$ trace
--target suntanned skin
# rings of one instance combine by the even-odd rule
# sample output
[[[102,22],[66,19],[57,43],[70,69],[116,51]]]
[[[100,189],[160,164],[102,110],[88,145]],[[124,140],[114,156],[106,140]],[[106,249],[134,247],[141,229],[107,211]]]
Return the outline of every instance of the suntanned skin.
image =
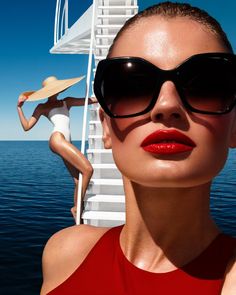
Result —
[[[46,294],[64,281],[73,273],[86,257],[90,251],[103,234],[109,229],[107,228],[99,228],[87,225],[80,225],[67,228],[57,233],[50,238],[44,250],[43,257],[43,277],[44,279],[43,284],[40,295]]]
[[[93,169],[90,163],[87,159],[74,145],[67,141],[62,133],[58,132],[54,132],[51,136],[49,140],[49,146],[52,151],[57,154],[63,159],[64,163],[73,179],[75,185],[74,194],[74,207],[70,209],[75,219],[76,215],[77,192],[78,188],[78,176],[81,172],[83,176],[82,181],[82,196],[84,196],[91,177],[93,172]],[[71,97],[67,97],[62,100],[57,100],[58,93],[56,95],[49,97],[47,102],[38,105],[35,109],[32,115],[28,120],[23,113],[22,107],[27,98],[26,96],[22,95],[19,96],[17,108],[18,113],[22,127],[26,132],[33,128],[42,115],[47,117],[51,109],[62,106],[64,101],[66,102],[68,109],[75,106],[83,106],[85,100]],[[97,102],[97,101],[89,98],[89,104]]]
[[[110,119],[101,109],[100,116],[103,127],[103,140],[106,148],[112,148],[116,164],[123,176],[125,194],[126,198],[126,223],[121,232],[120,243],[123,252],[127,259],[136,266],[147,271],[157,273],[173,271],[189,262],[199,255],[213,240],[218,235],[219,230],[210,216],[209,199],[211,180],[222,168],[227,157],[228,147],[236,147],[236,118],[235,111],[223,116],[210,116],[189,113],[184,107],[173,82],[167,81],[162,85],[155,107],[148,113],[138,117],[123,119]],[[124,32],[114,46],[111,57],[128,56],[134,56],[144,58],[160,68],[165,69],[172,69],[189,57],[197,53],[216,52],[225,52],[226,50],[214,35],[202,25],[186,18],[179,18],[167,19],[160,17],[150,17],[140,21]],[[79,226],[61,231],[50,239],[45,249],[43,257],[43,269],[44,279],[41,294],[45,294],[60,284],[73,273],[107,229]],[[169,128],[176,129],[187,135],[195,142],[196,146],[191,153],[174,156],[168,158],[147,153],[140,146],[145,137],[155,131]],[[233,260],[221,295],[232,295],[235,290],[235,268]]]
[[[236,252],[235,255],[230,262],[228,266],[226,271],[224,284],[223,287],[221,294],[222,295],[234,295],[236,291]]]

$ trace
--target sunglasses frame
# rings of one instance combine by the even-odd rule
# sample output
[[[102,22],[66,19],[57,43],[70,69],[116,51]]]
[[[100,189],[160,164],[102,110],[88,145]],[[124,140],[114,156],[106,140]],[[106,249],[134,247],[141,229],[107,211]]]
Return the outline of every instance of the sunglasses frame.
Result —
[[[171,81],[174,83],[183,104],[186,109],[192,112],[210,115],[220,115],[228,113],[233,109],[236,104],[236,95],[234,101],[230,104],[225,111],[204,111],[196,109],[189,104],[184,94],[180,84],[181,72],[187,70],[191,71],[191,64],[198,62],[203,62],[207,60],[221,60],[224,62],[231,63],[235,68],[235,77],[236,75],[236,55],[229,53],[219,53],[209,53],[197,54],[192,56],[185,60],[175,68],[170,70],[163,70],[146,60],[142,58],[136,57],[129,57],[131,56],[109,58],[102,60],[98,63],[94,81],[94,92],[97,99],[101,106],[108,116],[112,118],[127,118],[134,117],[145,114],[151,110],[154,106],[158,98],[158,94],[160,90],[162,84],[167,81]],[[159,72],[161,79],[156,83],[155,88],[153,92],[153,96],[148,107],[142,111],[137,113],[125,115],[119,115],[113,114],[107,106],[104,99],[101,88],[102,83],[103,79],[103,75],[107,67],[113,64],[127,63],[129,62],[142,63],[146,64],[150,67]]]

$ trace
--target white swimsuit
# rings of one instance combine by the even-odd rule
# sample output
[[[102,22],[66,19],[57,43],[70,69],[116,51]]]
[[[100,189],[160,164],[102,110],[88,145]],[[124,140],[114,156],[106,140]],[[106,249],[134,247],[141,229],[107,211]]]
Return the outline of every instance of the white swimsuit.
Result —
[[[65,101],[63,101],[63,105],[60,107],[52,108],[48,114],[48,118],[52,123],[54,126],[52,133],[57,132],[58,132],[62,133],[67,141],[71,141],[70,128],[70,124],[69,111],[68,109]]]

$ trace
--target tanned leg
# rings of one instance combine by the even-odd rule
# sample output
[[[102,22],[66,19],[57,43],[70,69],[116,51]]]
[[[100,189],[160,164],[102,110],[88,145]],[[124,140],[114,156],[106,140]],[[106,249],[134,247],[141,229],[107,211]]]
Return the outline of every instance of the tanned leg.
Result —
[[[78,181],[79,173],[82,173],[82,201],[84,197],[90,180],[93,173],[93,169],[91,163],[87,159],[74,145],[67,141],[65,139],[64,135],[59,132],[54,132],[50,138],[49,145],[52,151],[60,156],[63,160],[67,168],[73,179],[75,184],[74,195],[74,206],[71,210],[74,217],[75,217],[76,207],[77,201]]]

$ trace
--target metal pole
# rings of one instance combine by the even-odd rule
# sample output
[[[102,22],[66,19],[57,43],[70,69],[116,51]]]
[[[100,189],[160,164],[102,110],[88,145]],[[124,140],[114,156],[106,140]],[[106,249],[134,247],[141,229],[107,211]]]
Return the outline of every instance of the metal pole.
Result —
[[[88,102],[90,86],[90,81],[92,65],[92,57],[93,53],[94,37],[95,17],[96,5],[96,0],[93,0],[93,7],[92,14],[91,29],[90,44],[89,55],[87,71],[86,87],[86,91],[84,107],[83,121],[82,138],[81,147],[81,151],[84,155],[85,149],[85,142],[86,130],[87,116]],[[77,198],[77,203],[76,220],[76,224],[80,224],[81,215],[81,211],[82,197],[81,199],[82,193],[82,175],[80,172],[79,177],[79,182]]]
[[[57,27],[57,42],[59,40],[61,36],[60,36],[59,32],[60,32],[59,28],[60,30],[60,24],[63,20],[62,21],[61,14],[61,0],[59,0],[58,12]],[[60,21],[61,19],[61,22]]]
[[[64,5],[61,18],[60,34],[60,39],[63,35],[63,26],[64,28],[64,34],[65,32],[65,5]]]
[[[65,33],[67,33],[68,29],[68,0],[65,0]]]
[[[58,16],[59,10],[60,0],[57,0],[56,7],[55,17],[54,28],[54,46],[57,42],[58,40]]]

